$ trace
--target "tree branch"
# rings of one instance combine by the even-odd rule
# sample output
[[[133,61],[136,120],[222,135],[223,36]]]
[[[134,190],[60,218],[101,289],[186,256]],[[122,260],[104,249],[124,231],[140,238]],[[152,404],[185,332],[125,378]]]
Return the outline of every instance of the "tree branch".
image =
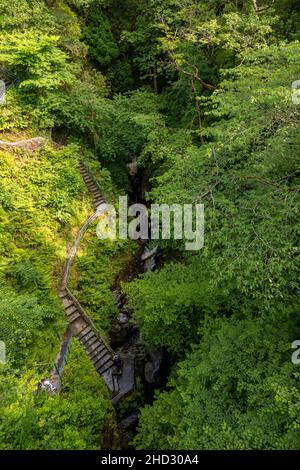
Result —
[[[271,8],[274,3],[274,0],[272,0],[271,4],[264,7],[260,7],[260,9],[257,4],[257,0],[252,0],[254,10],[256,14],[258,14],[262,13],[268,9]]]
[[[175,59],[170,50],[168,52],[171,58],[173,64],[177,71],[199,82],[202,86],[210,91],[215,91],[217,88],[213,85],[210,84],[206,82],[200,77],[198,68],[194,65],[190,67],[193,67],[195,71],[194,73],[188,71],[184,69],[177,63],[176,58]]]
[[[178,62],[175,55],[172,51],[170,47],[166,47],[166,51],[168,54],[171,60],[171,62],[177,71],[189,77],[193,80],[197,81],[206,89],[213,92],[217,89],[215,86],[204,81],[200,75],[199,70],[196,65],[192,65],[188,64],[187,65],[193,69],[194,69],[194,73],[184,69]],[[161,18],[160,21],[163,27],[166,37],[170,36],[164,18]],[[177,31],[176,29],[176,33],[177,35]]]

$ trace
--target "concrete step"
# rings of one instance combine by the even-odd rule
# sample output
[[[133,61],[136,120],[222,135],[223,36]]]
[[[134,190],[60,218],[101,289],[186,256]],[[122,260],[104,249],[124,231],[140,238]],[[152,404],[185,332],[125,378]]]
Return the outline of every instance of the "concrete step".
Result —
[[[99,196],[99,192],[97,188],[98,187],[94,187],[90,188],[90,191],[93,197],[95,198],[95,197]]]
[[[135,387],[135,376],[134,357],[129,354],[123,358],[123,367],[122,374],[118,378],[118,386],[119,390],[117,394],[113,398],[113,402],[114,404],[118,403],[121,399],[130,393]]]
[[[114,396],[118,394],[119,392],[119,381],[118,383],[119,376],[115,374],[112,373],[112,380],[114,392]]]
[[[101,374],[103,379],[105,382],[107,386],[112,393],[113,396],[115,396],[118,391],[118,388],[115,388],[115,386],[113,378],[112,369],[109,369],[102,374]]]

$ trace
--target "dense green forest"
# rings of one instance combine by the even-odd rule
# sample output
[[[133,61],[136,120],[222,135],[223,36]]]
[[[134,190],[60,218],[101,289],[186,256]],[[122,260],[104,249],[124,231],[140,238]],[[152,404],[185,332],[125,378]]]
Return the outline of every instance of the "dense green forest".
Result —
[[[59,394],[36,393],[36,384],[51,371],[67,321],[57,294],[67,248],[92,209],[92,198],[79,173],[78,162],[83,158],[109,201],[134,191],[127,167],[130,162],[137,162],[143,198],[148,204],[205,204],[205,238],[202,250],[186,252],[183,239],[161,240],[159,268],[127,282],[123,274],[136,257],[137,245],[130,240],[99,241],[92,226],[81,248],[71,276],[72,287],[91,318],[109,341],[109,327],[118,310],[112,290],[119,279],[146,351],[161,347],[169,359],[167,384],[156,389],[152,403],[143,402],[138,390],[121,405],[136,399],[140,421],[130,446],[139,449],[300,449],[300,367],[291,362],[292,342],[300,337],[299,260],[300,99],[296,81],[300,79],[300,3],[296,0],[5,0],[0,0],[0,76],[7,84],[6,103],[0,106],[0,338],[6,344],[7,362],[0,366],[0,449],[117,449],[121,448],[116,412],[107,389],[76,338],[73,342]],[[42,137],[45,145],[33,151],[6,144]]]

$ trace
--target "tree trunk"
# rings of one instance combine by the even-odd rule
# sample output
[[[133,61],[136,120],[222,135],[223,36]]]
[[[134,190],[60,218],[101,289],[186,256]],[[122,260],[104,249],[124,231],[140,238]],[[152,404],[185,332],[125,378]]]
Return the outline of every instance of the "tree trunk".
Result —
[[[158,94],[158,89],[157,76],[157,72],[156,67],[154,67],[153,74],[153,85],[154,93],[157,94]]]

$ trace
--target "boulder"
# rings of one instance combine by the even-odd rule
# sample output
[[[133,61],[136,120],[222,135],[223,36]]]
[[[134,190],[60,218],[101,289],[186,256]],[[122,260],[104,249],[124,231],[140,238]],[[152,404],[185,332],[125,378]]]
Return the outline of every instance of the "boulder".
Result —
[[[25,150],[29,152],[29,153],[33,153],[38,150],[41,149],[44,144],[45,140],[44,138],[40,137],[36,137],[31,139],[25,140],[21,140],[13,142],[7,142],[0,140],[0,148],[9,149],[20,148]]]

